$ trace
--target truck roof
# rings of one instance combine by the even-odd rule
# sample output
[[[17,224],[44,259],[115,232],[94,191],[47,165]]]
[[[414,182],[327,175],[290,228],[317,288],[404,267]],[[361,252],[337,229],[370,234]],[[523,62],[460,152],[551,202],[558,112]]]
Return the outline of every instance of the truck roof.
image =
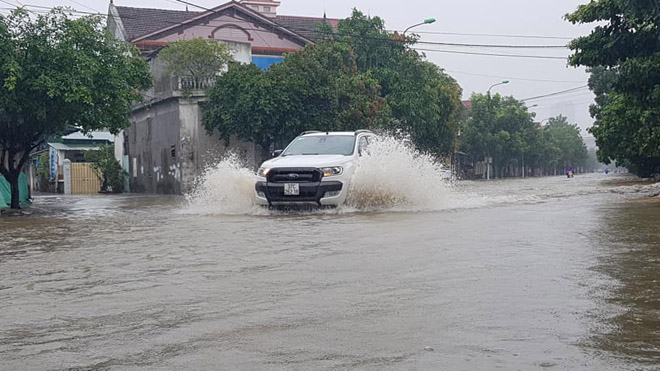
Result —
[[[372,134],[370,131],[366,130],[358,130],[356,131],[339,131],[335,132],[329,131],[330,132],[314,131],[307,131],[302,133],[301,136],[315,136],[332,135],[353,136],[362,133],[367,133]]]

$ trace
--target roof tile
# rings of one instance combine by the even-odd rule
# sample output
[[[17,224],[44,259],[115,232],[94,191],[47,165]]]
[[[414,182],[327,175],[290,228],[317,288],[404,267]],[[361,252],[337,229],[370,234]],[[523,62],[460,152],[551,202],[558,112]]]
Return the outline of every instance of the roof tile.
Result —
[[[187,11],[160,9],[143,8],[125,7],[117,6],[116,8],[126,31],[128,40],[133,40],[139,37],[185,21],[202,13],[197,11]],[[336,28],[338,23],[337,19],[291,16],[283,16],[279,15],[274,18],[275,22],[281,26],[308,39],[315,41],[321,39],[323,35],[317,31],[317,26],[321,23],[325,22]]]

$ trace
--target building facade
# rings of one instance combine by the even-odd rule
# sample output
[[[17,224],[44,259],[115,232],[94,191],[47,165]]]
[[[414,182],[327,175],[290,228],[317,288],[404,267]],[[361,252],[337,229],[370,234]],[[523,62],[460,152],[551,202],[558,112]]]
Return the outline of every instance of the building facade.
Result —
[[[132,192],[179,194],[188,191],[205,168],[230,151],[237,153],[249,165],[256,165],[258,149],[251,143],[241,143],[233,139],[227,148],[217,134],[209,136],[202,124],[202,104],[206,99],[205,90],[212,86],[213,81],[196,81],[184,78],[175,78],[165,71],[164,64],[158,58],[159,51],[171,42],[196,38],[213,39],[227,44],[232,51],[234,60],[239,63],[253,63],[264,70],[283,60],[283,54],[301,49],[313,42],[317,26],[321,21],[336,26],[337,21],[320,18],[281,16],[276,13],[281,2],[270,0],[247,0],[240,2],[232,1],[204,11],[183,11],[115,6],[111,1],[108,19],[108,29],[116,37],[136,45],[148,61],[154,80],[153,88],[143,93],[144,101],[134,106],[131,116],[132,125],[118,135],[115,141],[115,155],[129,175],[127,187]]]

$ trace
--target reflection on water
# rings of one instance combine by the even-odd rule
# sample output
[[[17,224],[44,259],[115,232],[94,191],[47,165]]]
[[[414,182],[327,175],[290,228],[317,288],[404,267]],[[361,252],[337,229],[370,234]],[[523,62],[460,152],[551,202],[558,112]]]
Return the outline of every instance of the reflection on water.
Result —
[[[615,204],[603,207],[601,228],[594,237],[599,244],[598,250],[601,255],[596,270],[616,280],[608,284],[602,298],[609,308],[603,308],[611,313],[602,322],[602,327],[591,340],[594,347],[642,362],[654,365],[660,365],[660,202],[644,200],[632,202]]]

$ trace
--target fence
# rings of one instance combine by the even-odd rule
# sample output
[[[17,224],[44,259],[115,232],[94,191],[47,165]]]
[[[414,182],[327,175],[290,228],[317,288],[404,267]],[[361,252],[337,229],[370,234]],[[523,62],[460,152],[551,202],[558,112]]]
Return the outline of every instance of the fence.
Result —
[[[3,176],[0,175],[0,209],[9,207],[11,200],[11,190],[10,185]],[[28,186],[27,175],[22,172],[19,176],[19,198],[21,204],[25,204],[28,200],[29,194],[28,190]]]
[[[177,90],[183,91],[188,90],[205,90],[211,88],[215,85],[215,77],[207,78],[198,78],[190,76],[184,76],[177,79]]]

